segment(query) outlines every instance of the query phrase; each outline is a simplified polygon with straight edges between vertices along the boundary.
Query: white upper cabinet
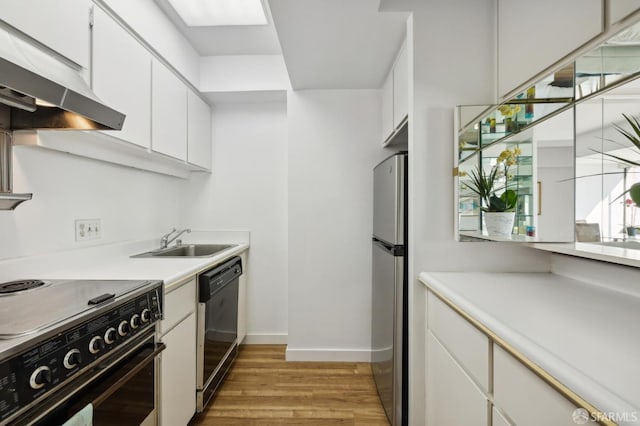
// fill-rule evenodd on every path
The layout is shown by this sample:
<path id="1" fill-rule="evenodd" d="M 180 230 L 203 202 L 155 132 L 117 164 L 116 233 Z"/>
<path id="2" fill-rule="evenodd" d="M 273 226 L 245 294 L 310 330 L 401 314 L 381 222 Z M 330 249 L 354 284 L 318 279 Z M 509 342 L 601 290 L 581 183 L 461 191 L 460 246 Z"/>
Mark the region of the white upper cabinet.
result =
<path id="1" fill-rule="evenodd" d="M 539 73 L 603 32 L 603 0 L 540 0 L 536 1 L 526 0 L 498 0 L 498 93 L 502 98 Z M 488 55 L 492 46 L 487 46 Z"/>
<path id="2" fill-rule="evenodd" d="M 21 31 L 86 69 L 89 68 L 90 59 L 89 55 L 90 49 L 90 0 L 0 0 L 1 19 Z"/>
<path id="3" fill-rule="evenodd" d="M 394 103 L 393 94 L 393 70 L 388 75 L 383 85 L 381 94 L 382 98 L 381 104 L 382 106 L 382 114 L 381 118 L 382 122 L 382 142 L 386 141 L 393 133 L 394 129 L 393 110 Z"/>
<path id="4" fill-rule="evenodd" d="M 211 143 L 212 126 L 211 111 L 210 106 L 192 91 L 188 90 L 188 129 L 187 133 L 188 149 L 188 153 L 187 158 L 189 163 L 199 166 L 207 170 L 211 169 L 212 158 Z"/>
<path id="5" fill-rule="evenodd" d="M 403 45 L 400 51 L 395 65 L 393 71 L 393 116 L 394 128 L 397 130 L 408 115 L 409 91 L 408 70 L 409 72 L 408 55 L 406 45 Z"/>
<path id="6" fill-rule="evenodd" d="M 107 15 L 103 10 L 96 6 L 94 12 L 92 68 L 92 84 L 95 94 L 108 105 L 126 115 L 122 131 L 110 131 L 106 133 L 126 141 L 146 148 L 150 148 L 151 138 L 151 54 L 122 27 Z"/>
<path id="7" fill-rule="evenodd" d="M 408 54 L 405 43 L 399 51 L 393 66 L 386 78 L 381 89 L 381 105 L 382 135 L 383 147 L 391 142 L 397 131 L 405 121 L 408 115 L 409 103 L 409 73 Z"/>
<path id="8" fill-rule="evenodd" d="M 179 78 L 164 65 L 154 58 L 152 64 L 152 150 L 183 161 L 187 160 L 187 88 Z"/>
<path id="9" fill-rule="evenodd" d="M 610 2 L 609 17 L 610 24 L 614 24 L 620 21 L 628 16 L 632 13 L 640 9 L 640 2 L 637 0 L 614 0 Z"/>

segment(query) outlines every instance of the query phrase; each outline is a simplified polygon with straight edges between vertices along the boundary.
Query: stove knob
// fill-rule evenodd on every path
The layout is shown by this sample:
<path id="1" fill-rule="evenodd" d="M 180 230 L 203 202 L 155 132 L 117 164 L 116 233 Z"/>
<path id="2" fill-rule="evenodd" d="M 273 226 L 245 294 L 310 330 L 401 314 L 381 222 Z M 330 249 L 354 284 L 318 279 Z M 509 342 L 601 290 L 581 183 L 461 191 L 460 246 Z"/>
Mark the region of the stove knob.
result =
<path id="1" fill-rule="evenodd" d="M 151 317 L 151 313 L 149 309 L 145 308 L 141 313 L 141 319 L 143 323 L 146 323 L 150 321 Z"/>
<path id="2" fill-rule="evenodd" d="M 117 332 L 115 328 L 111 327 L 107 329 L 104 335 L 104 341 L 108 344 L 113 344 L 115 341 L 117 336 Z"/>
<path id="3" fill-rule="evenodd" d="M 128 321 L 124 320 L 119 324 L 118 329 L 118 334 L 123 337 L 127 335 L 129 333 L 130 329 Z"/>
<path id="4" fill-rule="evenodd" d="M 96 354 L 98 353 L 105 348 L 105 344 L 103 339 L 99 336 L 94 336 L 90 341 L 89 346 L 89 350 L 91 354 Z"/>
<path id="5" fill-rule="evenodd" d="M 49 367 L 45 366 L 40 366 L 33 372 L 30 378 L 30 384 L 31 388 L 35 390 L 44 387 L 46 384 L 51 383 L 51 371 Z"/>
<path id="6" fill-rule="evenodd" d="M 140 319 L 140 315 L 136 314 L 135 314 L 131 317 L 130 324 L 132 329 L 137 329 L 140 325 L 141 324 Z"/>
<path id="7" fill-rule="evenodd" d="M 64 367 L 69 370 L 73 369 L 74 368 L 80 364 L 81 360 L 81 354 L 79 350 L 77 349 L 73 349 L 69 351 L 68 351 L 65 356 L 63 362 Z"/>

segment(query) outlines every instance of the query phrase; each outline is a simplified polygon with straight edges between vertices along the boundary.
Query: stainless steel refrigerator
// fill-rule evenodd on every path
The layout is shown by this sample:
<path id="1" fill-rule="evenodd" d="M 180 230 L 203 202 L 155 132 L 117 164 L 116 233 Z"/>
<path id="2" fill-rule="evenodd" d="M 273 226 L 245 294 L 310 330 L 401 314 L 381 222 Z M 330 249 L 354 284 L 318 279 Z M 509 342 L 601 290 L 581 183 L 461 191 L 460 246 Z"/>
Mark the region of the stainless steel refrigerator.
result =
<path id="1" fill-rule="evenodd" d="M 408 338 L 407 301 L 408 291 L 406 247 L 407 243 L 407 152 L 398 152 L 374 167 L 374 199 L 372 251 L 372 369 L 378 393 L 390 423 L 394 426 L 406 425 L 408 421 Z"/>

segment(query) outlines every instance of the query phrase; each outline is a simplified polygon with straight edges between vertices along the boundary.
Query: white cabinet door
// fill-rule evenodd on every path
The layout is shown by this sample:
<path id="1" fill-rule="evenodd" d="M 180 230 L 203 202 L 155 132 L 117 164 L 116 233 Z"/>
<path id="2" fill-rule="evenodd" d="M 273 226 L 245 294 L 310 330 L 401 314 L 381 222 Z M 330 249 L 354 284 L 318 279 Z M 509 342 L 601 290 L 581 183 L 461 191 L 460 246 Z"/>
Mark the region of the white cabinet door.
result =
<path id="1" fill-rule="evenodd" d="M 168 347 L 162 352 L 160 364 L 160 426 L 187 425 L 196 410 L 196 315 L 193 313 L 162 337 L 162 341 Z"/>
<path id="2" fill-rule="evenodd" d="M 526 0 L 498 0 L 498 94 L 504 96 L 554 63 L 584 44 L 603 31 L 603 0 L 540 0 L 536 1 Z M 491 54 L 491 46 L 486 46 L 487 54 Z M 570 27 L 570 31 L 565 30 Z"/>
<path id="3" fill-rule="evenodd" d="M 90 36 L 89 19 L 91 0 L 0 0 L 0 19 L 11 25 L 76 63 L 84 68 L 89 69 Z"/>
<path id="4" fill-rule="evenodd" d="M 381 102 L 382 112 L 381 116 L 382 126 L 382 142 L 386 141 L 392 134 L 394 130 L 393 111 L 393 106 L 394 102 L 393 97 L 393 69 L 392 69 L 383 84 L 381 91 Z"/>
<path id="5" fill-rule="evenodd" d="M 188 90 L 188 134 L 188 162 L 206 169 L 211 170 L 212 156 L 211 143 L 212 131 L 211 110 L 208 104 L 201 100 L 193 91 Z"/>
<path id="6" fill-rule="evenodd" d="M 494 344 L 494 405 L 503 411 L 519 426 L 537 426 L 541 424 L 559 426 L 576 426 L 571 415 L 577 407 L 500 347 Z"/>
<path id="7" fill-rule="evenodd" d="M 615 0 L 610 2 L 609 16 L 611 24 L 615 24 L 629 15 L 634 12 L 640 9 L 640 2 L 637 0 Z"/>
<path id="8" fill-rule="evenodd" d="M 489 404 L 485 395 L 479 390 L 442 345 L 429 331 L 427 335 L 428 340 L 427 375 L 427 412 L 428 424 L 433 425 L 460 426 L 486 426 L 488 419 L 488 410 Z"/>
<path id="9" fill-rule="evenodd" d="M 504 417 L 494 406 L 492 409 L 492 426 L 512 426 Z"/>
<path id="10" fill-rule="evenodd" d="M 408 115 L 409 97 L 409 74 L 408 54 L 405 44 L 401 49 L 397 58 L 397 60 L 393 70 L 393 117 L 394 127 L 396 130 Z"/>
<path id="11" fill-rule="evenodd" d="M 177 76 L 155 58 L 152 61 L 152 150 L 183 161 L 187 159 L 187 88 Z"/>
<path id="12" fill-rule="evenodd" d="M 151 143 L 151 54 L 126 31 L 100 8 L 96 6 L 94 12 L 92 70 L 92 87 L 97 96 L 107 104 L 126 115 L 122 131 L 110 131 L 106 133 L 145 148 L 149 148 Z"/>

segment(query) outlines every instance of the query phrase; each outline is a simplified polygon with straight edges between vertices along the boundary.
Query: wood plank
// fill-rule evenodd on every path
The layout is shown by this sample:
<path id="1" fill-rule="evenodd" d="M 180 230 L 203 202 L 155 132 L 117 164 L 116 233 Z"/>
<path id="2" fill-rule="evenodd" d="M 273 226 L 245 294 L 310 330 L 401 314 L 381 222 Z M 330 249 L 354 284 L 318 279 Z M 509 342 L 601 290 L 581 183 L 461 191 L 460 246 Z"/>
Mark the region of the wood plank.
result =
<path id="1" fill-rule="evenodd" d="M 205 411 L 191 421 L 190 426 L 245 425 L 382 425 L 389 425 L 378 397 L 369 363 L 341 362 L 285 362 L 285 345 L 243 345 L 235 362 L 220 390 Z"/>

